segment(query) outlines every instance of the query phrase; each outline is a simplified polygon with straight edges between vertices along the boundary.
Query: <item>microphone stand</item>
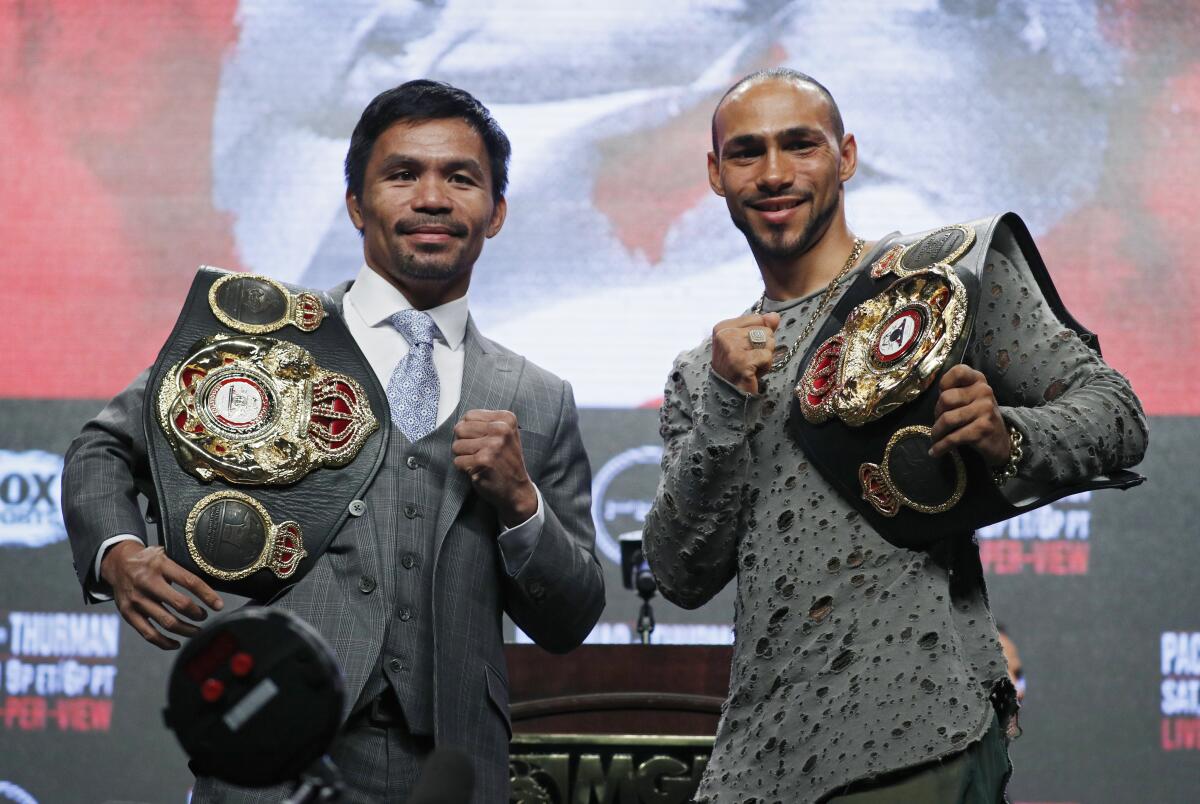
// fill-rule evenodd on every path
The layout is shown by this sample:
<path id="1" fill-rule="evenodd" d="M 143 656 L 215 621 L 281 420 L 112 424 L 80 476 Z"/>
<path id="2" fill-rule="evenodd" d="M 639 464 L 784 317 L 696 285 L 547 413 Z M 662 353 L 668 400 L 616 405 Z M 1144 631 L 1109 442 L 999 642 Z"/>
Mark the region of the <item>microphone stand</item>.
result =
<path id="1" fill-rule="evenodd" d="M 641 644 L 650 645 L 650 638 L 655 628 L 655 619 L 650 601 L 655 596 L 657 587 L 655 579 L 644 558 L 640 558 L 634 572 L 633 585 L 642 601 L 637 622 L 637 631 Z"/>
<path id="2" fill-rule="evenodd" d="M 652 592 L 648 595 L 644 595 L 637 622 L 637 631 L 642 645 L 650 645 L 650 637 L 655 628 L 655 621 L 653 611 L 650 602 L 650 598 L 654 593 Z"/>

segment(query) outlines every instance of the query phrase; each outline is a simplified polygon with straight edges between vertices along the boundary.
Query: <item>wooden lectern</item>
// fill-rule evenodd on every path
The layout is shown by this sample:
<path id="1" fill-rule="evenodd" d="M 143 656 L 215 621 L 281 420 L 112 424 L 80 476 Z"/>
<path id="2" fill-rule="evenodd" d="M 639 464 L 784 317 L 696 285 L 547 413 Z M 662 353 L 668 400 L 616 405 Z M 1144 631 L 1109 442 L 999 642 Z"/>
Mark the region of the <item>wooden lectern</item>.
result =
<path id="1" fill-rule="evenodd" d="M 564 656 L 553 655 L 533 645 L 507 645 L 510 709 L 514 734 L 509 756 L 514 802 L 601 804 L 671 804 L 690 800 L 712 748 L 721 705 L 727 693 L 732 646 L 601 645 L 584 646 Z"/>

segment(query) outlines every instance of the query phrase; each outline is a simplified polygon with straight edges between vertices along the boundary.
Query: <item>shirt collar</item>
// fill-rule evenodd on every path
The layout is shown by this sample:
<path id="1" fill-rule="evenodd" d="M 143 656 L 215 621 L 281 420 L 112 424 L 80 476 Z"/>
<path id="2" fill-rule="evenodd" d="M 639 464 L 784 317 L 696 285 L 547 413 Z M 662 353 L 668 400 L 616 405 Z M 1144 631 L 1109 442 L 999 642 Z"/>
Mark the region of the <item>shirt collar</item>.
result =
<path id="1" fill-rule="evenodd" d="M 364 264 L 360 269 L 353 284 L 344 297 L 354 308 L 368 326 L 375 327 L 391 323 L 387 320 L 397 312 L 413 308 L 411 304 L 403 294 L 388 281 Z M 425 311 L 431 316 L 449 347 L 454 351 L 461 345 L 465 337 L 468 315 L 468 298 L 466 294 L 459 298 Z"/>

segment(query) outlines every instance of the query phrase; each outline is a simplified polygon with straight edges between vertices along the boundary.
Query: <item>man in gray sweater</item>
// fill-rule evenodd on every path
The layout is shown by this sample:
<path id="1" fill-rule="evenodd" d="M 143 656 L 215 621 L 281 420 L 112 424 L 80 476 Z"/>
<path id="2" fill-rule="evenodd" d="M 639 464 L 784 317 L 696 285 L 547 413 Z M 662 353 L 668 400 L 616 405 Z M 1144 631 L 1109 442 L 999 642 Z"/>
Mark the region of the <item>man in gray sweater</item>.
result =
<path id="1" fill-rule="evenodd" d="M 951 241 L 890 236 L 870 245 L 854 237 L 844 217 L 844 185 L 856 172 L 856 144 L 828 91 L 813 79 L 790 70 L 769 70 L 740 80 L 721 100 L 714 115 L 709 181 L 749 243 L 765 283 L 764 295 L 744 314 L 716 324 L 711 338 L 676 358 L 660 415 L 665 449 L 660 487 L 644 528 L 645 551 L 665 597 L 687 608 L 700 606 L 736 577 L 736 646 L 728 697 L 698 801 L 1001 802 L 1009 771 L 1005 733 L 1016 704 L 987 600 L 977 547 L 968 529 L 935 539 L 923 526 L 898 530 L 894 523 L 934 521 L 946 511 L 978 510 L 970 485 L 924 513 L 898 474 L 874 485 L 862 474 L 862 499 L 831 480 L 826 468 L 843 458 L 813 455 L 803 445 L 806 419 L 835 386 L 855 390 L 856 378 L 835 373 L 837 359 L 822 372 L 810 348 L 844 295 L 863 280 L 953 274 L 956 259 L 977 267 L 960 275 L 977 284 L 971 314 L 960 318 L 959 352 L 917 389 L 929 405 L 925 441 L 913 463 L 928 460 L 980 467 L 989 494 L 998 499 L 1046 497 L 1142 459 L 1147 437 L 1145 417 L 1126 380 L 1090 349 L 1051 303 L 1003 224 L 947 227 Z M 933 336 L 927 317 L 952 294 L 948 290 L 932 307 L 913 303 L 872 331 L 877 374 Z M 833 421 L 820 425 L 843 433 L 847 453 L 865 429 Z M 798 373 L 808 394 L 808 408 L 791 399 Z"/>

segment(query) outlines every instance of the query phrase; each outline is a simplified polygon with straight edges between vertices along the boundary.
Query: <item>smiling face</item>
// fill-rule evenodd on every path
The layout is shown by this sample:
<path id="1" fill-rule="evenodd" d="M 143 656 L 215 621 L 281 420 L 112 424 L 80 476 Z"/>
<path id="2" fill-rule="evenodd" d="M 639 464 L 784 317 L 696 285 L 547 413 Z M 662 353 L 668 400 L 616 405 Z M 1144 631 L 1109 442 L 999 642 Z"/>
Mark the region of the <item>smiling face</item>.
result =
<path id="1" fill-rule="evenodd" d="M 366 168 L 361 198 L 348 191 L 346 200 L 350 218 L 362 234 L 366 264 L 410 296 L 428 300 L 429 304 L 446 302 L 464 294 L 484 240 L 499 232 L 507 210 L 503 197 L 494 202 L 487 149 L 480 135 L 462 118 L 395 123 L 375 140 Z"/>
<path id="2" fill-rule="evenodd" d="M 854 174 L 857 150 L 852 134 L 839 141 L 832 125 L 828 103 L 817 88 L 783 79 L 768 79 L 740 88 L 725 98 L 714 117 L 715 146 L 720 150 L 709 154 L 709 177 L 712 190 L 725 198 L 733 223 L 745 234 L 758 260 L 793 260 L 810 250 L 822 237 L 833 220 L 842 213 L 842 184 Z"/>

